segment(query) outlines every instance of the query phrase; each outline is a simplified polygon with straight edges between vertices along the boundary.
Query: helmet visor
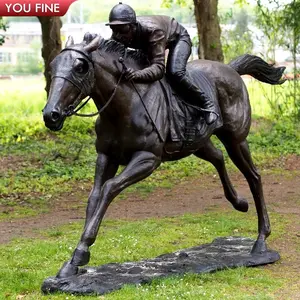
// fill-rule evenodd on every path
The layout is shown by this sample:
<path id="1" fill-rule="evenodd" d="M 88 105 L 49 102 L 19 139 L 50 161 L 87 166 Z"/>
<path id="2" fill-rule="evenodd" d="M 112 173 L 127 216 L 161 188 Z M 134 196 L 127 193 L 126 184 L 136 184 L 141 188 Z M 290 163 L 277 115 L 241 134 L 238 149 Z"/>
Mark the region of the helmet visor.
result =
<path id="1" fill-rule="evenodd" d="M 108 23 L 104 24 L 107 26 L 114 25 L 116 25 L 131 24 L 133 22 L 127 21 L 116 20 L 112 21 Z"/>
<path id="2" fill-rule="evenodd" d="M 130 31 L 130 27 L 128 23 L 126 24 L 116 24 L 110 25 L 110 27 L 114 33 L 118 33 L 122 35 L 125 35 L 129 33 Z"/>

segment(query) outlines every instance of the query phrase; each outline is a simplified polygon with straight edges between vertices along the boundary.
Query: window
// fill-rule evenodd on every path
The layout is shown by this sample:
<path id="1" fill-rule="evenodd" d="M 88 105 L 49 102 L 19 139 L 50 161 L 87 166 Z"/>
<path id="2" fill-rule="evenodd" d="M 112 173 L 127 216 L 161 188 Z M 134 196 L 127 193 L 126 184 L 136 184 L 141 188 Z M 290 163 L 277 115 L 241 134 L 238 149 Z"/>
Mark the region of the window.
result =
<path id="1" fill-rule="evenodd" d="M 0 64 L 3 63 L 10 63 L 11 61 L 11 53 L 5 52 L 0 52 Z"/>
<path id="2" fill-rule="evenodd" d="M 33 58 L 34 57 L 34 53 L 30 52 L 19 52 L 17 58 L 18 56 L 18 62 L 25 62 L 25 63 L 30 61 L 32 57 Z"/>

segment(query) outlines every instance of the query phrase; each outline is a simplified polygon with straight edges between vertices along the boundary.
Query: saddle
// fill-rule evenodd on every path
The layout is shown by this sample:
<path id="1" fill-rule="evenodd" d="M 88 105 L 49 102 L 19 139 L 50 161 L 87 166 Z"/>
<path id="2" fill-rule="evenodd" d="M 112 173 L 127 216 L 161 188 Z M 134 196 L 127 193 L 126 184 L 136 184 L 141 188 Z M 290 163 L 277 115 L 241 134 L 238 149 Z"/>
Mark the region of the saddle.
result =
<path id="1" fill-rule="evenodd" d="M 165 95 L 169 113 L 168 112 L 170 128 L 167 143 L 182 143 L 182 148 L 190 147 L 193 143 L 198 143 L 210 137 L 214 130 L 215 130 L 223 125 L 222 117 L 221 116 L 216 93 L 209 81 L 202 72 L 199 76 L 199 71 L 197 74 L 197 83 L 205 93 L 215 101 L 216 113 L 220 116 L 213 124 L 207 125 L 204 118 L 203 114 L 198 106 L 189 104 L 189 99 L 185 99 L 176 91 L 166 79 L 160 80 L 161 87 Z"/>

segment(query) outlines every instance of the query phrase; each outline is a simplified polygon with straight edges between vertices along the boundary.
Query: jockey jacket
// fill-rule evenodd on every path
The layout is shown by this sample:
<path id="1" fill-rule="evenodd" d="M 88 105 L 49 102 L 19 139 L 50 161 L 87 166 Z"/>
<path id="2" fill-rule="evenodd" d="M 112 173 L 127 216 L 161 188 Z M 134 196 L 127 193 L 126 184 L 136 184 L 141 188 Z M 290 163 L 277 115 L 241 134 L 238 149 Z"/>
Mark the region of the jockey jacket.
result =
<path id="1" fill-rule="evenodd" d="M 141 49 L 147 56 L 151 66 L 139 71 L 136 71 L 137 79 L 147 82 L 158 80 L 164 76 L 165 70 L 165 50 L 173 47 L 180 41 L 184 41 L 191 47 L 192 45 L 190 37 L 186 29 L 173 18 L 167 16 L 157 15 L 153 16 L 137 16 L 137 30 L 134 37 L 129 46 L 130 48 Z M 111 38 L 117 40 L 113 34 Z"/>

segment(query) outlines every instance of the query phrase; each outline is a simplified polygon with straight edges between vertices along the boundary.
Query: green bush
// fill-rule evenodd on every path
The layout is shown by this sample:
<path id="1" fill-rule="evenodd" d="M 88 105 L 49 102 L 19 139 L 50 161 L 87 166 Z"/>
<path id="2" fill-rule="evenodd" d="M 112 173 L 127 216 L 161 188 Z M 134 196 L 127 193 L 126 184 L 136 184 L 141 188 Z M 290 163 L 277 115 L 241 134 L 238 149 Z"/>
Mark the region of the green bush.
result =
<path id="1" fill-rule="evenodd" d="M 273 155 L 277 155 L 296 154 L 300 155 L 300 142 L 299 123 L 295 123 L 291 120 L 287 118 L 282 118 L 281 120 L 273 121 L 262 121 L 263 124 L 259 129 L 254 131 L 250 134 L 248 139 L 252 150 L 268 153 L 272 153 Z"/>

